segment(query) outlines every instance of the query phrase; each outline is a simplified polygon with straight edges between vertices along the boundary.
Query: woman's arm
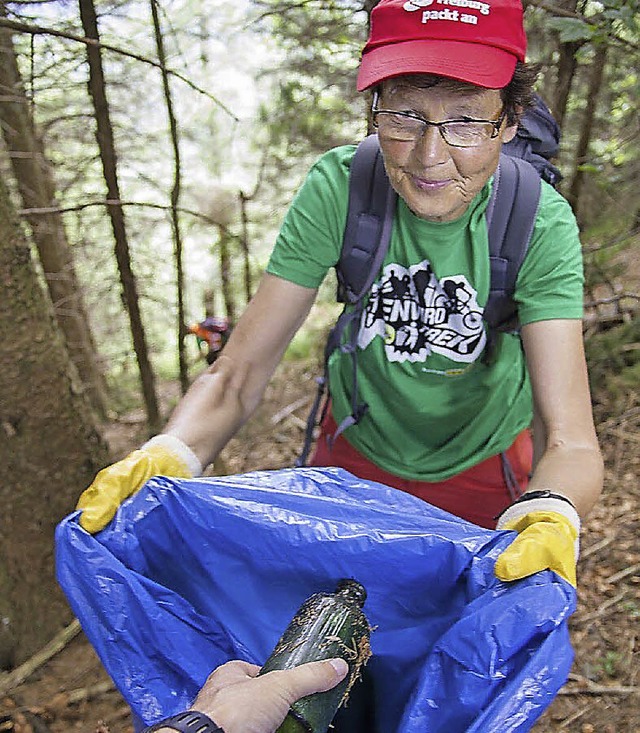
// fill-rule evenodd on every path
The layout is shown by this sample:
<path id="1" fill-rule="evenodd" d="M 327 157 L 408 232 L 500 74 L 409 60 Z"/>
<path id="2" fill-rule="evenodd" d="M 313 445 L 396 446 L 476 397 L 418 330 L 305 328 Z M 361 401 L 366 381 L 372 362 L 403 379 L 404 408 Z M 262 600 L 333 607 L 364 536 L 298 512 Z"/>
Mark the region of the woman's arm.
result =
<path id="1" fill-rule="evenodd" d="M 255 410 L 273 373 L 289 343 L 306 318 L 315 299 L 317 290 L 300 286 L 272 275 L 265 274 L 256 293 L 235 327 L 221 355 L 212 366 L 197 378 L 176 409 L 163 432 L 176 436 L 192 450 L 204 466 L 208 465 L 233 435 Z"/>
<path id="2" fill-rule="evenodd" d="M 603 463 L 594 426 L 583 343 L 581 320 L 549 320 L 531 323 L 522 327 L 522 338 L 533 392 L 534 410 L 534 472 L 527 491 L 548 489 L 566 496 L 572 501 L 581 517 L 585 516 L 593 506 L 601 493 L 603 481 Z"/>
<path id="3" fill-rule="evenodd" d="M 503 512 L 498 521 L 498 529 L 514 529 L 519 535 L 496 560 L 495 570 L 497 577 L 505 581 L 514 581 L 549 568 L 576 587 L 576 565 L 579 550 L 580 518 L 585 517 L 600 495 L 603 482 L 603 463 L 593 422 L 580 320 L 559 319 L 531 323 L 522 328 L 522 337 L 533 391 L 534 409 L 534 472 L 526 493 Z"/>
<path id="4" fill-rule="evenodd" d="M 222 354 L 208 370 L 196 379 L 175 410 L 165 430 L 120 461 L 102 470 L 80 497 L 77 508 L 83 510 L 79 520 L 82 527 L 92 533 L 101 530 L 113 517 L 119 505 L 128 497 L 138 491 L 151 476 L 193 477 L 200 474 L 257 407 L 269 380 L 291 339 L 308 314 L 317 292 L 271 275 L 265 275 L 256 294 L 237 324 Z"/>

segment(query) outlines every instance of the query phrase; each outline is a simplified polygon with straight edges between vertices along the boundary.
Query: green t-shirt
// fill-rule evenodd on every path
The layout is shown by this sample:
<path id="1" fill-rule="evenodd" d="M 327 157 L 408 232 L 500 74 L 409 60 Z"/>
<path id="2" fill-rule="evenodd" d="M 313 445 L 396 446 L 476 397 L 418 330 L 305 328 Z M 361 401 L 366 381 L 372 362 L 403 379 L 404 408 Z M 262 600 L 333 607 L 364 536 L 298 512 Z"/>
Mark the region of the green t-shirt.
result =
<path id="1" fill-rule="evenodd" d="M 508 448 L 532 418 L 531 390 L 519 336 L 501 334 L 495 358 L 489 366 L 481 358 L 487 340 L 482 314 L 488 295 L 490 278 L 487 231 L 484 215 L 493 181 L 488 182 L 459 220 L 437 224 L 416 217 L 399 197 L 390 246 L 380 276 L 370 292 L 358 335 L 358 388 L 360 399 L 370 406 L 359 424 L 347 429 L 343 435 L 363 455 L 387 471 L 405 478 L 435 481 L 446 479 Z M 349 167 L 355 146 L 345 146 L 329 151 L 314 165 L 287 213 L 267 268 L 267 272 L 306 287 L 317 288 L 339 257 L 347 212 Z M 521 324 L 556 318 L 582 318 L 583 280 L 581 251 L 575 219 L 567 202 L 543 181 L 538 213 L 529 249 L 518 277 L 515 295 Z M 333 413 L 338 423 L 351 412 L 352 367 L 350 357 L 336 351 L 329 362 L 329 381 Z"/>

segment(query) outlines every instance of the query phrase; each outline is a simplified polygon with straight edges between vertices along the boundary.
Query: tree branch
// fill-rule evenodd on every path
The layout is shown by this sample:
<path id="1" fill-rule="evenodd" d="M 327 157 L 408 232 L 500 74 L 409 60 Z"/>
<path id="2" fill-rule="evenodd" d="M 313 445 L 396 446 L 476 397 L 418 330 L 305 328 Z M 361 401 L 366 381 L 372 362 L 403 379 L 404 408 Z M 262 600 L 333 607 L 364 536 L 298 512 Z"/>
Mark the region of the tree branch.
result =
<path id="1" fill-rule="evenodd" d="M 636 575 L 640 570 L 640 562 L 624 569 L 605 579 L 605 582 L 612 584 L 614 584 L 630 575 Z"/>
<path id="2" fill-rule="evenodd" d="M 564 687 L 559 691 L 558 695 L 578 695 L 582 694 L 603 695 L 631 695 L 640 693 L 640 687 L 634 686 L 613 686 L 597 684 L 588 678 L 574 673 L 569 673 L 569 679 L 578 683 L 579 687 Z"/>
<path id="3" fill-rule="evenodd" d="M 636 51 L 640 50 L 640 46 L 626 39 L 620 37 L 604 27 L 599 15 L 590 16 L 586 16 L 578 12 L 559 7 L 544 0 L 528 0 L 527 5 L 539 8 L 556 17 L 562 17 L 579 20 L 589 25 L 606 31 L 607 35 L 610 40 L 618 42 Z"/>
<path id="4" fill-rule="evenodd" d="M 630 299 L 640 301 L 640 295 L 632 293 L 620 293 L 620 294 L 610 297 L 585 302 L 584 307 L 587 308 L 593 308 L 602 305 L 617 303 L 623 300 Z"/>
<path id="5" fill-rule="evenodd" d="M 16 687 L 26 680 L 32 674 L 65 647 L 81 630 L 79 620 L 75 619 L 71 623 L 61 631 L 44 647 L 29 659 L 9 673 L 4 674 L 0 679 L 0 697 L 10 690 Z"/>
<path id="6" fill-rule="evenodd" d="M 4 27 L 19 33 L 35 35 L 45 35 L 57 37 L 83 44 L 83 45 L 97 47 L 141 62 L 162 70 L 162 63 L 130 51 L 86 37 L 42 26 L 36 26 L 0 17 L 0 27 Z M 239 122 L 239 118 L 222 102 L 214 96 L 200 87 L 181 73 L 167 68 L 167 73 L 177 78 L 194 90 L 210 99 L 235 121 Z"/>
<path id="7" fill-rule="evenodd" d="M 171 211 L 171 206 L 149 202 L 121 201 L 123 200 L 104 199 L 106 200 L 93 201 L 66 207 L 47 207 L 23 209 L 19 209 L 17 213 L 20 215 L 29 215 L 42 216 L 54 213 L 67 213 L 80 211 L 84 209 L 99 206 L 123 206 L 147 208 L 151 208 L 166 211 Z M 215 226 L 220 226 L 216 220 L 205 214 L 183 207 L 178 207 L 177 211 L 193 216 Z"/>

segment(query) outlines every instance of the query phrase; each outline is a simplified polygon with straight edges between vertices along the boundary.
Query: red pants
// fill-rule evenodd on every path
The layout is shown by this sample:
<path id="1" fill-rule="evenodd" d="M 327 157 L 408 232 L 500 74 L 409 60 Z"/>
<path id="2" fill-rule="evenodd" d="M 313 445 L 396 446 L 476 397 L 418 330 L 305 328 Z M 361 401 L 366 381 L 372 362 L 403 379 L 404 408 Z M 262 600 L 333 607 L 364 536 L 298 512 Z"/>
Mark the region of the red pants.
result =
<path id="1" fill-rule="evenodd" d="M 309 462 L 310 466 L 328 466 L 341 467 L 360 478 L 377 482 L 402 490 L 453 514 L 485 528 L 495 528 L 495 517 L 526 489 L 532 465 L 533 446 L 529 430 L 522 431 L 505 454 L 507 461 L 506 467 L 502 455 L 493 456 L 457 475 L 443 481 L 434 483 L 402 478 L 387 472 L 363 456 L 341 434 L 330 449 L 327 438 L 334 435 L 337 426 L 329 409 L 322 422 L 321 431 L 314 454 Z M 517 483 L 516 487 L 509 488 L 507 472 L 510 468 Z"/>

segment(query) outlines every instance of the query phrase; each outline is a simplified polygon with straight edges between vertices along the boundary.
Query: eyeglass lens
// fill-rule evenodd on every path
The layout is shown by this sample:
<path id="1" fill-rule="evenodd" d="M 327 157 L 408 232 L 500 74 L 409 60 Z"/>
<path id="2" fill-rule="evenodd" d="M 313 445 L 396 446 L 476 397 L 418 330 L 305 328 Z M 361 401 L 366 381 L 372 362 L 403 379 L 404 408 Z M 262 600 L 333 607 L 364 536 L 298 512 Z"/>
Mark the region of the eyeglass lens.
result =
<path id="1" fill-rule="evenodd" d="M 474 147 L 495 136 L 497 131 L 495 123 L 479 121 L 462 121 L 434 123 L 406 114 L 383 110 L 374 110 L 374 122 L 377 126 L 380 135 L 392 140 L 403 141 L 415 141 L 422 136 L 429 126 L 436 126 L 447 144 L 459 147 Z"/>

